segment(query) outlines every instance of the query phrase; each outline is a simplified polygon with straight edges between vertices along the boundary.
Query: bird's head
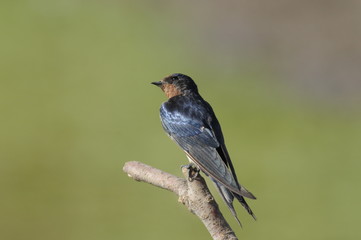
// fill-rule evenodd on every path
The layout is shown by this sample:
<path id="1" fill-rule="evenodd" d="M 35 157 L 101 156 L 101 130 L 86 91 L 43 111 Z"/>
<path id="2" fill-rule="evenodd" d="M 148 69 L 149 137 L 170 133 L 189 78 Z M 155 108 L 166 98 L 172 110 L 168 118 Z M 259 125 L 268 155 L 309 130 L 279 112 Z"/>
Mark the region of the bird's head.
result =
<path id="1" fill-rule="evenodd" d="M 197 86 L 192 79 L 188 76 L 183 74 L 178 73 L 174 74 L 173 74 L 166 77 L 160 81 L 151 83 L 161 88 L 168 98 L 169 98 L 180 95 L 185 95 L 191 93 L 198 93 L 198 89 Z"/>

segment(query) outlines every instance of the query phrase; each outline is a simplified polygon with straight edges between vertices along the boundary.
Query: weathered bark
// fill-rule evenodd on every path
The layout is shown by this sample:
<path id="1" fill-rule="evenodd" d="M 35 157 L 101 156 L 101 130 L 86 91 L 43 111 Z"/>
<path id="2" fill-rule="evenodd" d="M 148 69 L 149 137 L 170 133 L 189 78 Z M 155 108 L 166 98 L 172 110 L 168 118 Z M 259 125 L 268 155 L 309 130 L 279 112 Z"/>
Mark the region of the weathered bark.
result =
<path id="1" fill-rule="evenodd" d="M 235 234 L 223 216 L 218 207 L 218 205 L 211 194 L 204 180 L 199 173 L 193 181 L 188 180 L 188 176 L 190 170 L 186 168 L 182 168 L 183 173 L 187 179 L 183 179 L 157 169 L 139 162 L 132 161 L 134 162 L 127 162 L 122 169 L 128 174 L 128 176 L 138 181 L 149 183 L 153 185 L 173 192 L 179 196 L 178 201 L 182 203 L 203 222 L 209 232 L 214 240 L 236 240 L 237 238 Z"/>

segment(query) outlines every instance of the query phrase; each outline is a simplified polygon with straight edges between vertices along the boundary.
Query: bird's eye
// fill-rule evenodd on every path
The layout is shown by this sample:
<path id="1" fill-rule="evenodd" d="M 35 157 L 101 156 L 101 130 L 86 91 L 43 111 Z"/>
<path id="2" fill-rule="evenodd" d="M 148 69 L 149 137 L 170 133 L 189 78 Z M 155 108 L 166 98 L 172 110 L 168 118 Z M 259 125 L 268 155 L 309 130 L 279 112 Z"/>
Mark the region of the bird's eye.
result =
<path id="1" fill-rule="evenodd" d="M 172 76 L 172 78 L 170 79 L 174 80 L 178 80 L 178 77 L 176 76 Z"/>

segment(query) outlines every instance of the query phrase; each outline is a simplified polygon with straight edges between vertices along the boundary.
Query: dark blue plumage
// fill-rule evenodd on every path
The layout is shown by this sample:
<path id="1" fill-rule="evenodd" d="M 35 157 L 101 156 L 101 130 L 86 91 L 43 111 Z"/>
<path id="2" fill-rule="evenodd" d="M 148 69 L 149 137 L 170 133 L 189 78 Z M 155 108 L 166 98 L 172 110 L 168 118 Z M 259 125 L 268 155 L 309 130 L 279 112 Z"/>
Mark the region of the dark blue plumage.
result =
<path id="1" fill-rule="evenodd" d="M 165 78 L 159 82 L 154 82 L 153 84 L 160 86 L 169 99 L 163 103 L 160 109 L 160 115 L 163 127 L 166 132 L 184 151 L 189 159 L 201 169 L 206 175 L 210 177 L 215 184 L 223 199 L 239 223 L 238 218 L 233 206 L 233 201 L 235 197 L 248 212 L 251 215 L 255 218 L 255 216 L 243 197 L 255 199 L 254 195 L 239 184 L 234 168 L 225 145 L 221 128 L 211 106 L 199 95 L 197 86 L 191 78 L 182 74 L 174 74 Z"/>

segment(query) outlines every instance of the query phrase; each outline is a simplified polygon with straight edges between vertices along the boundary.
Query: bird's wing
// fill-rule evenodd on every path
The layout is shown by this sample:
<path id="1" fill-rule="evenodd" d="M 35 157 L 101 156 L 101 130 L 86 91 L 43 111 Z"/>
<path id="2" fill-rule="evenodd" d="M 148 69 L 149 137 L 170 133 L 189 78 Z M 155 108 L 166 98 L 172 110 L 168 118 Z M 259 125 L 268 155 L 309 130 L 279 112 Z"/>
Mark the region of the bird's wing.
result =
<path id="1" fill-rule="evenodd" d="M 246 194 L 241 195 L 252 199 L 256 199 L 256 197 L 243 186 L 239 184 L 234 167 L 229 155 L 228 151 L 224 142 L 224 140 L 221 128 L 216 117 L 214 115 L 212 122 L 209 123 L 209 125 L 212 130 L 212 132 L 217 139 L 220 144 L 218 148 L 217 146 L 217 151 L 220 156 L 227 167 L 231 170 L 233 178 L 234 178 L 241 192 L 246 193 Z"/>
<path id="2" fill-rule="evenodd" d="M 238 184 L 217 151 L 220 146 L 220 144 L 217 139 L 212 130 L 204 123 L 200 117 L 195 117 L 187 116 L 176 111 L 169 111 L 163 103 L 161 110 L 161 117 L 163 128 L 174 141 L 184 150 L 187 155 L 200 169 L 211 177 L 218 181 L 231 191 L 243 196 L 251 198 L 255 197 L 245 189 L 240 188 Z"/>

